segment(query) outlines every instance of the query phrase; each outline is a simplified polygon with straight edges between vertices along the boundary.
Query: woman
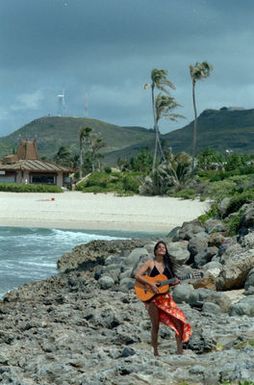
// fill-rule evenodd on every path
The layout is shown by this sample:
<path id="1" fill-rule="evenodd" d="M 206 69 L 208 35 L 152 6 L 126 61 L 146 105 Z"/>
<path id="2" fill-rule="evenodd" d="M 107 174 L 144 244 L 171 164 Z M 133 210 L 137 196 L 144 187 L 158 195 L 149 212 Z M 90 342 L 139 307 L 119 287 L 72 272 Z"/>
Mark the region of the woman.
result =
<path id="1" fill-rule="evenodd" d="M 167 249 L 166 244 L 162 241 L 160 241 L 155 244 L 154 251 L 155 258 L 147 261 L 136 271 L 135 278 L 142 284 L 149 285 L 155 294 L 155 295 L 150 301 L 145 303 L 151 320 L 151 342 L 155 356 L 159 356 L 158 349 L 158 339 L 159 323 L 161 322 L 165 324 L 175 331 L 175 335 L 177 347 L 177 354 L 183 354 L 183 347 L 182 343 L 188 341 L 191 335 L 191 328 L 190 324 L 186 322 L 186 318 L 182 310 L 178 308 L 170 293 L 162 294 L 158 295 L 158 288 L 155 284 L 147 283 L 144 277 L 147 274 L 153 277 L 155 277 L 160 274 L 166 275 L 169 279 L 175 277 L 174 286 L 180 283 L 179 279 L 175 275 L 173 269 L 173 264 Z"/>

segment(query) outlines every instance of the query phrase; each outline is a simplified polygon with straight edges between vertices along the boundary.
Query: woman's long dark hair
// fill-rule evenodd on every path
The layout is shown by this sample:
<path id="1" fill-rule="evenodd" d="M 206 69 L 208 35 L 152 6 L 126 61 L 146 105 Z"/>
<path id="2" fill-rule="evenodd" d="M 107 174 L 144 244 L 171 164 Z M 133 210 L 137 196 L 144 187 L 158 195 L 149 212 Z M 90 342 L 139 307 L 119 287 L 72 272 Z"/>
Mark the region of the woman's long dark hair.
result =
<path id="1" fill-rule="evenodd" d="M 154 253 L 156 256 L 156 252 L 160 244 L 163 244 L 165 246 L 166 252 L 163 258 L 163 261 L 165 266 L 169 271 L 171 273 L 172 277 L 175 277 L 175 265 L 173 260 L 168 251 L 166 243 L 163 241 L 159 241 L 155 244 L 154 249 Z"/>

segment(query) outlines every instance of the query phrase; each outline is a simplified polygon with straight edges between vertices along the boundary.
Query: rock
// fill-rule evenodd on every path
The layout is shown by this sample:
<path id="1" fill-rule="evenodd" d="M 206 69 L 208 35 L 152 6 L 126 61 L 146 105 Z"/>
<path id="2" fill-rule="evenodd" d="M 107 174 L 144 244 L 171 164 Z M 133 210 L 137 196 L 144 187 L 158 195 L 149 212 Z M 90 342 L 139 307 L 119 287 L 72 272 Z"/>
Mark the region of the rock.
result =
<path id="1" fill-rule="evenodd" d="M 205 223 L 205 229 L 208 234 L 217 233 L 225 232 L 226 231 L 226 227 L 224 223 L 220 220 L 214 219 L 208 219 Z"/>
<path id="2" fill-rule="evenodd" d="M 195 290 L 191 293 L 191 294 L 189 298 L 189 304 L 193 306 L 198 306 L 199 308 L 201 304 L 202 306 L 204 301 L 212 292 L 212 290 L 207 289 L 203 288 L 199 288 Z"/>
<path id="3" fill-rule="evenodd" d="M 206 271 L 208 275 L 212 275 L 215 278 L 217 278 L 222 270 L 223 269 L 223 265 L 218 262 L 212 261 L 210 262 L 209 262 L 202 267 L 204 271 Z"/>
<path id="4" fill-rule="evenodd" d="M 252 268 L 249 272 L 245 282 L 244 288 L 246 289 L 244 290 L 248 290 L 250 287 L 254 287 L 254 268 Z"/>
<path id="5" fill-rule="evenodd" d="M 191 257 L 194 257 L 196 254 L 201 253 L 202 253 L 207 249 L 208 245 L 208 235 L 205 233 L 203 231 L 192 237 L 189 242 L 188 249 L 190 251 Z"/>
<path id="6" fill-rule="evenodd" d="M 244 204 L 241 208 L 241 212 L 242 214 L 240 223 L 240 227 L 247 228 L 253 228 L 254 226 L 254 204 L 253 202 L 249 204 Z"/>
<path id="7" fill-rule="evenodd" d="M 225 238 L 221 233 L 215 232 L 211 234 L 210 235 L 208 239 L 208 245 L 211 247 L 216 246 L 214 247 L 218 248 L 224 243 L 225 239 Z"/>
<path id="8" fill-rule="evenodd" d="M 226 197 L 224 198 L 220 201 L 220 202 L 218 206 L 219 211 L 223 218 L 224 216 L 225 218 L 225 215 L 227 211 L 231 201 L 231 198 L 227 197 Z"/>
<path id="9" fill-rule="evenodd" d="M 252 231 L 242 237 L 240 241 L 241 246 L 248 249 L 254 248 L 254 232 Z"/>
<path id="10" fill-rule="evenodd" d="M 253 308 L 253 295 L 243 296 L 244 289 L 235 293 L 231 290 L 224 292 L 217 292 L 203 288 L 195 289 L 190 285 L 184 284 L 174 289 L 182 291 L 182 301 L 188 301 L 191 305 L 182 302 L 180 306 L 192 326 L 193 334 L 189 344 L 184 346 L 188 354 L 181 356 L 175 354 L 176 345 L 173 331 L 165 325 L 160 324 L 159 341 L 160 358 L 154 358 L 150 343 L 151 324 L 146 307 L 136 297 L 132 289 L 128 290 L 128 285 L 135 281 L 130 277 L 133 266 L 124 263 L 131 251 L 129 243 L 111 243 L 105 246 L 101 242 L 82 246 L 74 251 L 72 258 L 77 257 L 77 269 L 68 272 L 67 261 L 65 265 L 66 271 L 42 281 L 36 281 L 20 287 L 7 294 L 0 303 L 0 318 L 1 322 L 0 339 L 1 348 L 0 359 L 0 383 L 19 385 L 102 385 L 128 384 L 142 385 L 146 383 L 157 385 L 188 383 L 203 383 L 210 385 L 224 381 L 236 383 L 254 378 L 254 352 L 251 341 L 253 334 L 253 318 L 245 314 L 241 317 L 239 308 L 233 308 L 233 304 L 242 305 L 243 299 L 250 298 L 247 309 Z M 224 306 L 229 306 L 236 314 L 232 316 L 222 312 Z M 142 247 L 146 248 L 153 243 L 146 240 L 140 245 L 132 244 L 133 248 Z M 109 288 L 101 288 L 100 284 L 105 278 L 111 280 Z M 106 275 L 113 271 L 117 273 L 118 281 Z M 215 269 L 219 266 L 212 262 L 205 273 L 210 269 Z M 193 271 L 190 266 L 182 266 L 181 270 Z M 181 286 L 187 286 L 185 293 Z M 97 258 L 97 248 L 101 258 Z M 83 270 L 79 267 L 84 261 Z"/>
<path id="11" fill-rule="evenodd" d="M 111 264 L 103 267 L 102 274 L 111 277 L 114 281 L 114 283 L 117 283 L 119 280 L 120 275 L 121 271 L 121 266 L 120 268 L 119 264 Z"/>
<path id="12" fill-rule="evenodd" d="M 178 303 L 182 303 L 184 302 L 188 303 L 189 301 L 190 296 L 194 289 L 192 285 L 184 283 L 183 284 L 177 285 L 173 290 L 173 296 L 174 300 Z"/>
<path id="13" fill-rule="evenodd" d="M 127 292 L 132 289 L 133 289 L 134 283 L 135 282 L 134 279 L 127 277 L 120 279 L 119 288 L 119 290 L 123 292 Z"/>
<path id="14" fill-rule="evenodd" d="M 170 254 L 173 258 L 177 266 L 181 266 L 186 263 L 189 259 L 190 255 L 190 253 L 187 248 L 188 248 L 188 242 L 186 241 L 181 241 L 177 242 L 172 242 L 168 243 L 168 250 Z"/>
<path id="15" fill-rule="evenodd" d="M 178 233 L 179 239 L 180 240 L 189 240 L 195 235 L 201 232 L 204 232 L 204 228 L 202 224 L 198 221 L 197 220 L 189 222 L 184 222 L 181 228 Z"/>
<path id="16" fill-rule="evenodd" d="M 114 286 L 114 279 L 112 277 L 105 275 L 103 275 L 98 281 L 100 288 L 104 290 L 108 289 Z"/>
<path id="17" fill-rule="evenodd" d="M 209 247 L 197 253 L 194 257 L 194 266 L 198 268 L 202 267 L 206 264 L 211 261 L 214 255 L 216 255 L 216 254 L 218 250 L 216 247 Z"/>
<path id="18" fill-rule="evenodd" d="M 248 274 L 254 265 L 254 248 L 249 250 L 235 254 L 230 258 L 232 259 L 227 259 L 219 276 L 216 281 L 216 285 L 218 290 L 223 290 L 243 288 Z"/>
<path id="19" fill-rule="evenodd" d="M 240 315 L 247 315 L 251 317 L 254 317 L 254 295 L 250 295 L 245 298 L 244 298 L 240 301 L 232 305 L 230 309 L 229 313 L 231 316 Z"/>
<path id="20" fill-rule="evenodd" d="M 143 261 L 150 256 L 149 255 L 148 251 L 144 248 L 135 248 L 135 249 L 131 251 L 131 252 L 127 257 L 125 260 L 125 263 L 130 266 L 134 266 L 138 264 L 142 257 L 142 261 Z"/>
<path id="21" fill-rule="evenodd" d="M 202 310 L 204 313 L 219 314 L 221 313 L 221 309 L 220 306 L 214 303 L 207 301 L 205 301 L 203 305 Z"/>

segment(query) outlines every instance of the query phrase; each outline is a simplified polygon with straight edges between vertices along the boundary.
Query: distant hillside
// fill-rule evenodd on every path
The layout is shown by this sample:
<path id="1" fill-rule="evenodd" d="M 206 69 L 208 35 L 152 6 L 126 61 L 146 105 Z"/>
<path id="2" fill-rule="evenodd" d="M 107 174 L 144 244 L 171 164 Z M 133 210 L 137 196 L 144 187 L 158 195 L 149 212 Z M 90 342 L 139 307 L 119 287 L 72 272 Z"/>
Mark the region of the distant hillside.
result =
<path id="1" fill-rule="evenodd" d="M 32 138 L 36 137 L 40 156 L 44 156 L 51 158 L 58 150 L 60 146 L 70 146 L 73 152 L 78 151 L 79 141 L 79 131 L 81 127 L 91 127 L 95 133 L 101 134 L 106 145 L 103 151 L 106 153 L 113 151 L 124 149 L 126 147 L 145 141 L 149 138 L 154 137 L 151 131 L 141 127 L 122 127 L 94 119 L 67 117 L 43 117 L 33 121 L 7 136 L 0 138 L 0 157 L 12 152 L 17 145 L 19 139 Z"/>
<path id="2" fill-rule="evenodd" d="M 226 108 L 226 107 L 219 110 L 205 110 L 198 118 L 197 149 L 199 151 L 209 147 L 217 150 L 224 151 L 227 149 L 231 149 L 238 152 L 254 152 L 254 109 L 246 110 L 241 110 Z M 180 129 L 171 132 L 163 136 L 170 144 L 174 152 L 184 151 L 191 152 L 192 144 L 192 140 L 193 122 L 188 125 Z"/>
<path id="3" fill-rule="evenodd" d="M 223 151 L 230 149 L 239 152 L 254 152 L 254 109 L 249 110 L 235 109 L 225 107 L 219 110 L 205 110 L 198 118 L 198 126 L 197 149 L 199 151 L 208 148 L 212 148 L 216 150 Z M 172 147 L 173 152 L 185 151 L 191 153 L 192 149 L 192 143 L 193 121 L 191 123 L 182 128 L 161 136 L 162 140 L 166 142 L 167 146 Z M 108 154 L 105 159 L 109 163 L 113 163 L 119 158 L 130 158 L 143 148 L 150 148 L 152 151 L 154 144 L 154 139 L 149 137 L 149 140 L 127 147 L 122 150 L 118 150 Z"/>
<path id="4" fill-rule="evenodd" d="M 50 158 L 56 153 L 60 146 L 70 146 L 73 152 L 78 151 L 79 137 L 79 128 L 89 126 L 97 133 L 101 134 L 106 145 L 103 151 L 105 153 L 104 162 L 107 164 L 115 164 L 119 158 L 128 159 L 134 155 L 143 148 L 148 148 L 153 149 L 154 143 L 154 135 L 153 131 L 140 127 L 122 127 L 114 125 L 94 119 L 67 117 L 44 117 L 33 121 L 8 136 L 0 138 L 0 158 L 4 155 L 11 153 L 16 146 L 20 138 L 37 138 L 38 147 L 40 155 Z M 197 151 L 207 148 L 211 148 L 222 151 L 229 149 L 239 152 L 254 152 L 254 109 L 246 110 L 227 108 L 225 107 L 219 110 L 213 110 L 209 109 L 202 112 L 198 118 Z M 192 141 L 193 121 L 191 123 L 180 129 L 171 132 L 162 136 L 162 139 L 176 152 L 185 151 L 191 153 L 192 145 Z"/>

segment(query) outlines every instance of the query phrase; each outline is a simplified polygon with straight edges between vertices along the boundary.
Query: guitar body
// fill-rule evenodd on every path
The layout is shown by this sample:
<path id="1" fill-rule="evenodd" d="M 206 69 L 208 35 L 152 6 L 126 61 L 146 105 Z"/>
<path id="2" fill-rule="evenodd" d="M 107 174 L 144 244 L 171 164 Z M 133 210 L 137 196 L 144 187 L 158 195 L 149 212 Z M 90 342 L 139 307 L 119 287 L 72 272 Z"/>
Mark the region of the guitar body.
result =
<path id="1" fill-rule="evenodd" d="M 156 294 L 154 293 L 149 285 L 146 285 L 137 281 L 136 280 L 134 287 L 134 288 L 136 295 L 140 300 L 144 302 L 148 301 L 153 298 Z M 162 285 L 160 286 L 161 282 L 168 281 L 168 279 L 165 275 L 161 274 L 158 275 L 154 277 L 146 276 L 141 277 L 144 278 L 147 282 L 148 283 L 153 284 L 157 284 L 158 289 L 159 293 L 157 294 L 163 294 L 168 292 L 169 290 L 169 284 Z"/>
<path id="2" fill-rule="evenodd" d="M 149 284 L 156 284 L 157 287 L 159 292 L 158 294 L 163 294 L 168 292 L 170 287 L 176 284 L 176 279 L 178 278 L 174 278 L 168 279 L 166 275 L 160 274 L 154 277 L 151 277 L 147 275 L 142 276 L 143 279 L 146 280 L 147 284 L 140 283 L 140 282 L 136 280 L 134 287 L 134 288 L 137 298 L 144 302 L 151 300 L 156 294 L 152 290 Z M 179 277 L 181 280 L 188 279 L 199 279 L 203 277 L 203 272 L 195 272 L 193 273 L 185 275 L 187 276 Z"/>

